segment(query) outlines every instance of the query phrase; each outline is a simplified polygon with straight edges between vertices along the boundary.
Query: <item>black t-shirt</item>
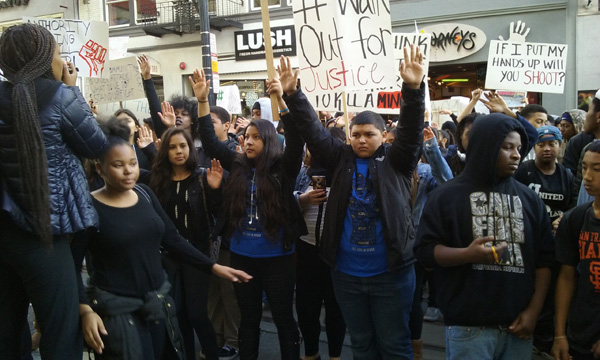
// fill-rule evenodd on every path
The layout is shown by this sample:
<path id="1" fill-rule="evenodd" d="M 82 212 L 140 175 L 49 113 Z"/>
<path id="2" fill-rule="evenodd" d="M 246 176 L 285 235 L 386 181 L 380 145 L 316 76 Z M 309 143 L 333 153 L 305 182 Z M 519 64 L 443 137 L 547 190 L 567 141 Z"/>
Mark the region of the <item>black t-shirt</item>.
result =
<path id="1" fill-rule="evenodd" d="M 514 174 L 515 179 L 536 192 L 543 201 L 551 221 L 553 221 L 566 211 L 576 205 L 577 199 L 577 192 L 574 176 L 565 168 L 561 164 L 556 164 L 556 171 L 551 175 L 544 175 L 535 165 L 535 160 L 531 160 L 522 163 Z"/>
<path id="2" fill-rule="evenodd" d="M 575 267 L 577 273 L 575 290 L 572 297 L 569 311 L 567 333 L 569 340 L 569 345 L 580 352 L 589 354 L 594 343 L 600 339 L 600 220 L 595 217 L 593 208 L 588 205 L 584 205 L 588 207 L 583 220 L 583 225 L 576 238 L 573 234 L 577 233 L 576 229 L 569 229 L 569 224 L 576 221 L 569 219 L 570 212 L 562 219 L 556 238 L 556 256 L 558 261 L 563 264 Z"/>
<path id="3" fill-rule="evenodd" d="M 161 259 L 160 247 L 162 246 L 179 260 L 210 273 L 213 262 L 181 237 L 149 188 L 145 186 L 136 186 L 135 190 L 139 198 L 135 205 L 125 208 L 112 207 L 94 199 L 94 204 L 99 216 L 99 229 L 89 231 L 86 246 L 93 270 L 91 281 L 96 286 L 117 295 L 143 298 L 146 293 L 159 289 L 165 279 Z M 85 302 L 85 296 L 80 293 L 80 302 Z"/>

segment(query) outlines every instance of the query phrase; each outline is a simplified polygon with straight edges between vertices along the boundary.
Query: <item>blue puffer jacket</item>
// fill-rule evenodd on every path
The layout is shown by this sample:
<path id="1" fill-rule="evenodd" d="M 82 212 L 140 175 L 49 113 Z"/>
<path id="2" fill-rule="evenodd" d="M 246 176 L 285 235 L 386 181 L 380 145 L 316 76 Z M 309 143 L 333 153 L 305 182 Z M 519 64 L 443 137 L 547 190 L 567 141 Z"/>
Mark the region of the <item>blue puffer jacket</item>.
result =
<path id="1" fill-rule="evenodd" d="M 42 132 L 48 163 L 48 179 L 50 195 L 51 222 L 54 235 L 73 233 L 97 224 L 97 215 L 94 209 L 81 161 L 78 157 L 96 158 L 107 148 L 108 142 L 92 114 L 88 105 L 77 87 L 69 87 L 60 82 L 39 77 L 35 82 L 37 104 Z M 0 197 L 2 210 L 8 212 L 13 221 L 22 229 L 31 231 L 27 220 L 30 215 L 25 210 L 26 196 L 23 192 L 21 177 L 18 164 L 11 103 L 12 84 L 8 82 L 0 82 Z"/>

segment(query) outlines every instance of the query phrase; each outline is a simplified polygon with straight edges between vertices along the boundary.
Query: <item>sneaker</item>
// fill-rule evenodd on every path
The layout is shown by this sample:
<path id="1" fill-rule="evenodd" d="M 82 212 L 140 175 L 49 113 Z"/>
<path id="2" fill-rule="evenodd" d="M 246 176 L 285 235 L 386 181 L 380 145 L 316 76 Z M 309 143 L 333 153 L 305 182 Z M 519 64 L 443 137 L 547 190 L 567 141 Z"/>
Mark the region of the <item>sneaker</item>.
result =
<path id="1" fill-rule="evenodd" d="M 440 317 L 440 311 L 438 308 L 432 307 L 428 307 L 426 312 L 423 318 L 424 320 L 429 322 L 433 322 L 437 321 Z"/>
<path id="2" fill-rule="evenodd" d="M 236 357 L 238 354 L 238 350 L 229 346 L 225 345 L 219 350 L 219 358 L 228 358 L 230 359 Z"/>

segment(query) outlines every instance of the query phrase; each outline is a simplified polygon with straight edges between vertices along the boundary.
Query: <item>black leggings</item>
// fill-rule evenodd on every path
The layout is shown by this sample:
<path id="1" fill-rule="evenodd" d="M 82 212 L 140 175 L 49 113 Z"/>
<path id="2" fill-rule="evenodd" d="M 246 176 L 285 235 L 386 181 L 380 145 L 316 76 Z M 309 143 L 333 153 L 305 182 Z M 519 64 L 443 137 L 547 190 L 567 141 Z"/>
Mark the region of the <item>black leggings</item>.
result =
<path id="1" fill-rule="evenodd" d="M 195 330 L 202 348 L 202 352 L 207 360 L 218 360 L 218 348 L 215 331 L 207 311 L 208 291 L 211 275 L 201 271 L 189 265 L 177 262 L 165 255 L 163 262 L 171 283 L 172 287 L 171 293 L 174 299 L 176 308 L 179 325 L 184 342 L 184 346 L 186 354 L 186 359 L 193 360 L 197 359 L 196 354 L 194 332 Z"/>
<path id="2" fill-rule="evenodd" d="M 241 312 L 241 321 L 239 330 L 240 350 L 240 360 L 253 360 L 258 359 L 260 324 L 262 317 L 262 292 L 265 291 L 270 305 L 274 322 L 277 328 L 282 360 L 299 360 L 299 333 L 296 322 L 293 316 L 293 298 L 295 279 L 295 263 L 292 255 L 281 256 L 269 258 L 253 258 L 231 253 L 231 267 L 245 271 L 254 278 L 247 283 L 235 283 L 234 287 Z"/>
<path id="3" fill-rule="evenodd" d="M 346 330 L 346 325 L 334 294 L 330 270 L 328 266 L 320 259 L 317 247 L 300 240 L 297 244 L 296 308 L 298 316 L 298 322 L 304 341 L 305 355 L 312 356 L 319 352 L 319 336 L 321 332 L 320 316 L 323 303 L 326 313 L 325 324 L 328 342 L 329 357 L 340 357 Z"/>

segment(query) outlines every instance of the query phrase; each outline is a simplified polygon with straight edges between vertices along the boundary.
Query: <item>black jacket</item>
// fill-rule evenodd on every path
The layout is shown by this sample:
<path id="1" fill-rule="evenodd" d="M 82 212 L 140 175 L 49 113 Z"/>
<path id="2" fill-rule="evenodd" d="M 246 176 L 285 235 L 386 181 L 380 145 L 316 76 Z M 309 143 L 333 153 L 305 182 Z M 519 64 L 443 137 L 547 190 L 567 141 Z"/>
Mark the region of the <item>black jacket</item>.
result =
<path id="1" fill-rule="evenodd" d="M 383 227 L 383 234 L 386 245 L 388 267 L 390 271 L 403 268 L 413 263 L 414 228 L 411 215 L 410 192 L 412 174 L 417 165 L 423 140 L 424 114 L 424 84 L 418 91 L 403 86 L 400 118 L 396 140 L 391 146 L 381 145 L 370 160 L 369 166 L 380 210 Z M 352 178 L 356 168 L 356 156 L 351 147 L 341 143 L 332 137 L 319 121 L 314 110 L 301 90 L 284 98 L 293 116 L 295 124 L 305 140 L 312 155 L 320 165 L 332 174 L 332 183 L 327 204 L 320 249 L 321 258 L 332 268 L 336 268 L 336 257 L 342 234 L 344 221 L 350 196 L 352 191 Z"/>
<path id="2" fill-rule="evenodd" d="M 143 350 L 138 331 L 133 318 L 133 314 L 137 315 L 144 321 L 151 321 L 164 320 L 169 340 L 175 351 L 179 360 L 185 359 L 185 355 L 173 300 L 169 294 L 171 286 L 166 279 L 160 289 L 147 293 L 144 299 L 135 298 L 116 295 L 96 287 L 90 287 L 87 291 L 92 308 L 101 318 L 109 335 L 104 338 L 104 347 L 102 355 L 96 354 L 96 358 L 104 360 L 137 360 L 143 358 Z"/>
<path id="3" fill-rule="evenodd" d="M 287 145 L 281 158 L 275 162 L 271 168 L 270 179 L 276 185 L 288 211 L 288 222 L 284 225 L 283 246 L 285 251 L 289 251 L 296 240 L 302 235 L 307 234 L 307 229 L 300 209 L 293 194 L 296 178 L 301 167 L 304 143 L 298 134 L 291 120 L 291 114 L 286 114 L 281 119 L 286 129 L 285 137 Z M 236 151 L 231 149 L 229 145 L 219 140 L 214 131 L 214 127 L 209 114 L 198 119 L 198 126 L 203 147 L 208 155 L 219 160 L 225 170 L 230 172 L 236 156 L 240 156 Z M 226 206 L 222 206 L 213 235 L 224 235 L 227 221 Z M 222 237 L 225 242 L 230 242 L 229 238 Z"/>
<path id="4" fill-rule="evenodd" d="M 50 219 L 54 235 L 73 233 L 97 225 L 98 219 L 92 201 L 87 182 L 79 157 L 96 158 L 107 148 L 108 143 L 104 134 L 99 127 L 88 106 L 77 87 L 69 87 L 61 82 L 39 77 L 35 82 L 36 96 L 39 118 L 47 159 L 48 180 L 50 200 Z M 30 231 L 28 217 L 32 215 L 26 211 L 27 198 L 22 191 L 22 181 L 18 163 L 12 112 L 12 84 L 6 81 L 0 83 L 0 190 L 1 210 L 8 212 L 12 220 L 22 229 Z"/>

